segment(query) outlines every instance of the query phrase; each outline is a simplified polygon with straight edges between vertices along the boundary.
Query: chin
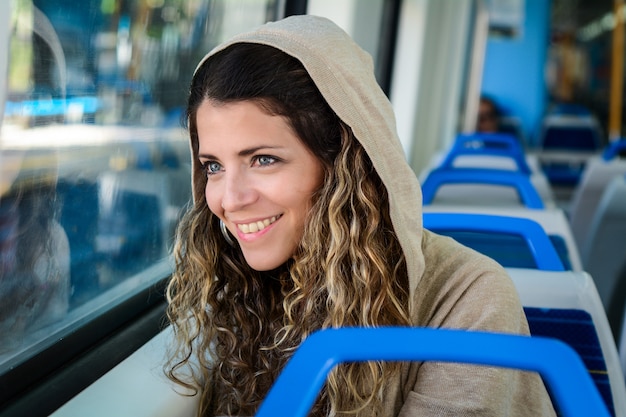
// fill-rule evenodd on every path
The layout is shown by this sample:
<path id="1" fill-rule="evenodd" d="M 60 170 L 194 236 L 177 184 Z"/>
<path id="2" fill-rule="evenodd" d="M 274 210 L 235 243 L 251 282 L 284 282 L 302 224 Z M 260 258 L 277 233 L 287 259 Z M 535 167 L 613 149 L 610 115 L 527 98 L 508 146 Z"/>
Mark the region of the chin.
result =
<path id="1" fill-rule="evenodd" d="M 242 253 L 246 262 L 250 268 L 260 272 L 265 272 L 274 270 L 285 264 L 291 257 L 294 250 L 290 247 L 286 248 L 279 245 L 269 245 L 269 244 L 264 247 L 251 249 L 244 246 L 242 248 Z"/>
<path id="2" fill-rule="evenodd" d="M 256 271 L 263 272 L 274 270 L 278 268 L 285 263 L 285 260 L 279 260 L 273 261 L 266 258 L 261 260 L 258 259 L 250 260 L 246 257 L 246 261 L 250 267 Z"/>

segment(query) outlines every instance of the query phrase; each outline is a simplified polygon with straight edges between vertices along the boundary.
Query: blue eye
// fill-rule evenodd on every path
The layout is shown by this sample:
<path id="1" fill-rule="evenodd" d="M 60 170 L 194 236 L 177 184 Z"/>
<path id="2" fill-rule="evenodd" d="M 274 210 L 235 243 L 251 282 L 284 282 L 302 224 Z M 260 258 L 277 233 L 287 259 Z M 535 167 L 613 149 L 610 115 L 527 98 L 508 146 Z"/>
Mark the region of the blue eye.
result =
<path id="1" fill-rule="evenodd" d="M 265 155 L 261 155 L 256 157 L 256 159 L 259 165 L 263 166 L 270 165 L 277 161 L 277 158 L 271 156 Z"/>
<path id="2" fill-rule="evenodd" d="M 205 171 L 207 176 L 213 175 L 217 173 L 221 170 L 221 166 L 218 162 L 212 161 L 208 161 L 204 163 L 203 164 L 203 168 Z"/>

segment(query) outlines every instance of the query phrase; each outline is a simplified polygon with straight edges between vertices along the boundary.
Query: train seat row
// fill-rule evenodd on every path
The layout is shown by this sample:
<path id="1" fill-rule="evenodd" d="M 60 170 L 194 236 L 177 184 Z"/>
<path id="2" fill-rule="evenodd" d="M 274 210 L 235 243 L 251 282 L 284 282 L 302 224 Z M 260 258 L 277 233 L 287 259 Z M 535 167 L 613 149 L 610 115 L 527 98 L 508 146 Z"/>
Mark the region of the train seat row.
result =
<path id="1" fill-rule="evenodd" d="M 626 190 L 624 175 L 626 175 L 626 138 L 611 142 L 601 153 L 590 158 L 580 180 L 575 189 L 569 210 L 570 222 L 575 239 L 579 248 L 584 269 L 593 276 L 615 337 L 618 343 L 623 371 L 626 373 L 626 264 L 624 260 L 626 253 Z"/>
<path id="2" fill-rule="evenodd" d="M 482 214 L 466 214 L 458 213 L 424 213 L 424 225 L 427 229 L 456 238 L 458 232 L 476 231 L 485 233 L 519 235 L 524 240 L 534 261 L 534 266 L 519 268 L 504 264 L 518 290 L 530 327 L 532 335 L 552 337 L 563 341 L 575 349 L 584 361 L 594 382 L 613 416 L 624 415 L 626 411 L 625 385 L 619 357 L 607 317 L 591 276 L 583 271 L 565 271 L 559 257 L 547 236 L 539 224 L 530 219 Z M 500 252 L 519 252 L 519 246 L 510 246 L 499 237 L 492 235 L 500 246 Z M 461 242 L 479 251 L 491 255 L 480 246 L 461 238 Z M 507 261 L 511 258 L 501 257 L 495 259 Z"/>
<path id="3" fill-rule="evenodd" d="M 582 261 L 565 212 L 555 204 L 554 198 L 549 184 L 533 160 L 525 156 L 520 144 L 506 135 L 480 134 L 478 135 L 459 135 L 447 156 L 443 158 L 439 155 L 435 156 L 431 165 L 420 174 L 423 192 L 424 212 L 449 212 L 484 213 L 529 218 L 540 223 L 549 235 L 566 268 L 578 271 L 582 270 Z M 503 169 L 503 161 L 514 161 L 518 169 Z M 465 159 L 465 164 L 460 166 L 453 163 L 462 155 Z M 510 261 L 518 260 L 523 263 L 511 266 L 524 266 L 523 259 L 514 254 Z M 491 247 L 494 251 L 498 251 L 499 244 L 492 240 Z M 543 187 L 544 192 L 538 192 L 537 186 Z M 470 149 L 466 144 L 473 144 Z M 537 180 L 532 181 L 533 175 Z"/>
<path id="4" fill-rule="evenodd" d="M 601 303 L 592 278 L 588 273 L 568 271 L 556 273 L 552 272 L 515 269 L 508 268 L 508 272 L 517 288 L 522 302 L 532 335 L 556 338 L 567 343 L 579 354 L 612 416 L 624 415 L 626 407 L 624 380 L 619 361 L 619 357 L 607 318 Z"/>
<path id="5" fill-rule="evenodd" d="M 618 351 L 609 322 L 592 274 L 585 272 L 566 214 L 560 207 L 546 206 L 537 191 L 533 194 L 528 172 L 522 168 L 505 174 L 514 179 L 504 179 L 502 167 L 490 163 L 494 151 L 489 151 L 479 159 L 474 159 L 472 168 L 458 167 L 445 163 L 447 159 L 438 157 L 439 166 L 436 162 L 420 176 L 424 190 L 424 225 L 433 231 L 450 236 L 473 248 L 494 258 L 507 268 L 519 292 L 533 334 L 558 338 L 573 347 L 583 359 L 611 414 L 615 416 L 626 416 L 626 389 Z M 493 190 L 487 199 L 475 183 L 509 185 L 519 197 L 514 202 L 509 195 L 500 194 L 506 202 L 495 205 L 489 204 L 496 195 Z M 439 190 L 446 181 L 466 186 L 464 198 L 439 198 Z M 554 223 L 540 218 L 548 213 L 560 220 L 557 231 Z M 558 240 L 548 238 L 554 234 L 563 237 L 569 245 L 559 247 Z M 533 237 L 533 230 L 538 230 L 542 238 Z M 517 161 L 525 160 L 513 155 Z M 524 222 L 535 223 L 528 227 Z M 546 243 L 552 248 L 545 250 Z"/>
<path id="6" fill-rule="evenodd" d="M 453 168 L 459 168 L 478 169 L 487 166 L 491 169 L 499 169 L 503 171 L 501 177 L 512 177 L 511 181 L 530 182 L 534 191 L 538 192 L 543 204 L 549 207 L 555 206 L 555 199 L 549 182 L 542 170 L 536 157 L 525 153 L 521 143 L 513 135 L 502 133 L 487 133 L 483 134 L 461 134 L 457 136 L 448 150 L 433 157 L 429 166 L 419 174 L 422 185 L 434 170 L 448 172 Z M 507 204 L 512 205 L 519 201 L 511 189 L 491 187 L 482 187 L 480 194 L 483 199 L 488 198 L 488 204 L 493 205 Z M 463 188 L 451 185 L 445 189 L 440 190 L 439 199 L 466 200 L 472 200 L 472 195 L 465 192 Z M 505 193 L 511 194 L 507 199 L 503 198 Z"/>

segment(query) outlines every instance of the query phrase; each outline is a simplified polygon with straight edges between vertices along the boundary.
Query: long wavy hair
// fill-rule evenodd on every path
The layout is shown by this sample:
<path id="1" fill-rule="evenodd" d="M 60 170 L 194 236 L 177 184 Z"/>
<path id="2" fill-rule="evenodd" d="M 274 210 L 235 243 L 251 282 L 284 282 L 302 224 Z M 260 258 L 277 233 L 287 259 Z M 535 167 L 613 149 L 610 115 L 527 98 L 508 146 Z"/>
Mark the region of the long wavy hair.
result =
<path id="1" fill-rule="evenodd" d="M 171 379 L 201 394 L 199 415 L 253 415 L 292 353 L 312 331 L 327 327 L 408 325 L 408 277 L 405 258 L 392 226 L 387 193 L 368 156 L 349 128 L 333 112 L 300 62 L 296 59 L 272 47 L 241 42 L 219 52 L 204 62 L 193 77 L 187 108 L 188 124 L 194 157 L 198 151 L 196 111 L 204 99 L 222 103 L 252 100 L 269 114 L 282 116 L 302 141 L 322 162 L 325 172 L 324 182 L 312 197 L 312 205 L 301 241 L 291 259 L 274 271 L 261 272 L 250 269 L 237 245 L 231 247 L 220 233 L 217 217 L 210 212 L 203 195 L 207 179 L 195 163 L 195 200 L 180 222 L 174 249 L 176 268 L 167 290 L 168 314 L 176 336 L 176 342 L 165 370 Z M 341 365 L 332 372 L 313 409 L 312 415 L 376 415 L 380 413 L 385 380 L 397 374 L 399 363 L 368 362 Z"/>

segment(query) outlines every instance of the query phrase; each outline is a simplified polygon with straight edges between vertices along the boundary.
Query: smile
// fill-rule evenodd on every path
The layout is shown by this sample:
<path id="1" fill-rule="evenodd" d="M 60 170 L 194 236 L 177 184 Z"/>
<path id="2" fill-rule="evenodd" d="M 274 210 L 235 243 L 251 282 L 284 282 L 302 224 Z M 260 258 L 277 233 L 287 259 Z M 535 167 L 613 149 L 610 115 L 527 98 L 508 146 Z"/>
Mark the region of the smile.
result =
<path id="1" fill-rule="evenodd" d="M 237 224 L 237 228 L 243 233 L 246 234 L 251 233 L 255 233 L 264 229 L 273 223 L 282 216 L 273 216 L 273 217 L 265 219 L 261 221 L 258 221 L 246 224 Z"/>

